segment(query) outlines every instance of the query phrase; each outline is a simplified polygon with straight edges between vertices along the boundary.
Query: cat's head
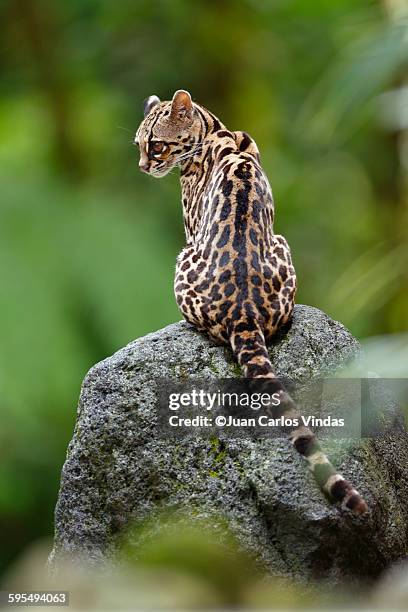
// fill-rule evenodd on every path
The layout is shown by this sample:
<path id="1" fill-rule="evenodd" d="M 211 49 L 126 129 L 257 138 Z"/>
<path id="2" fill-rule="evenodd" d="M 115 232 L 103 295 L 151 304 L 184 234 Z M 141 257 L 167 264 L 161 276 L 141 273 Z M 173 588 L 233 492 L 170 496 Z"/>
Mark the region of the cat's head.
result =
<path id="1" fill-rule="evenodd" d="M 142 171 L 156 177 L 163 177 L 174 167 L 193 155 L 200 141 L 201 124 L 197 116 L 190 94 L 183 90 L 177 90 L 170 102 L 161 102 L 157 96 L 151 96 L 144 101 L 144 118 L 137 131 L 134 142 L 139 146 L 140 154 L 139 166 Z"/>

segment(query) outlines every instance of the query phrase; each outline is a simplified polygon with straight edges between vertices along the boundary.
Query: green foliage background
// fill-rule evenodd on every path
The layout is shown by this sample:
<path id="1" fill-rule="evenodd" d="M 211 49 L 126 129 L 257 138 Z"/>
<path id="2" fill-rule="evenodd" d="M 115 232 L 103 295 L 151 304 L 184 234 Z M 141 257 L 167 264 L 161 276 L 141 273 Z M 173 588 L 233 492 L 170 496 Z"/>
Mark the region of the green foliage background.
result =
<path id="1" fill-rule="evenodd" d="M 178 88 L 189 89 L 194 99 L 211 109 L 232 129 L 245 129 L 256 139 L 274 191 L 277 213 L 276 230 L 289 238 L 299 279 L 298 301 L 316 306 L 343 322 L 358 337 L 395 334 L 406 329 L 408 300 L 407 267 L 407 201 L 408 137 L 407 86 L 408 35 L 405 2 L 362 0 L 194 0 L 58 0 L 6 0 L 1 3 L 0 172 L 2 189 L 0 207 L 0 456 L 0 571 L 32 540 L 52 532 L 52 517 L 64 453 L 72 431 L 80 382 L 90 366 L 135 338 L 180 318 L 172 294 L 174 260 L 184 241 L 176 172 L 161 182 L 139 174 L 133 136 L 140 121 L 143 98 L 154 93 L 168 100 Z"/>

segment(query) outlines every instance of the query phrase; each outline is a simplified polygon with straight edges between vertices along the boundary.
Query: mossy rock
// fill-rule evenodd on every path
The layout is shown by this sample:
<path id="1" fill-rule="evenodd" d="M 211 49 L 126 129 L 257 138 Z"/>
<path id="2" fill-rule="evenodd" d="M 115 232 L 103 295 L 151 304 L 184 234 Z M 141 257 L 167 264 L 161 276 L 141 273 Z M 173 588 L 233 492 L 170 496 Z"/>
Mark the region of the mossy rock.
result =
<path id="1" fill-rule="evenodd" d="M 66 554 L 83 557 L 94 563 L 105 562 L 114 554 L 119 536 L 129 524 L 137 524 L 164 512 L 189 512 L 192 521 L 222 515 L 244 550 L 254 553 L 266 572 L 309 579 L 362 580 L 376 577 L 388 565 L 408 554 L 408 480 L 405 472 L 408 461 L 408 439 L 391 401 L 382 407 L 393 426 L 376 439 L 331 445 L 333 459 L 340 471 L 353 482 L 369 503 L 369 516 L 357 517 L 329 503 L 317 486 L 305 463 L 286 438 L 266 438 L 258 440 L 224 438 L 222 442 L 208 438 L 170 439 L 158 430 L 157 395 L 166 380 L 204 379 L 209 380 L 237 376 L 237 369 L 229 349 L 215 345 L 183 321 L 136 340 L 90 370 L 82 386 L 76 426 L 63 469 L 56 513 L 55 547 L 50 560 L 56 568 L 60 558 Z M 360 355 L 360 345 L 343 326 L 315 308 L 296 305 L 292 324 L 282 331 L 269 348 L 272 361 L 279 375 L 299 380 L 325 376 L 340 369 Z"/>

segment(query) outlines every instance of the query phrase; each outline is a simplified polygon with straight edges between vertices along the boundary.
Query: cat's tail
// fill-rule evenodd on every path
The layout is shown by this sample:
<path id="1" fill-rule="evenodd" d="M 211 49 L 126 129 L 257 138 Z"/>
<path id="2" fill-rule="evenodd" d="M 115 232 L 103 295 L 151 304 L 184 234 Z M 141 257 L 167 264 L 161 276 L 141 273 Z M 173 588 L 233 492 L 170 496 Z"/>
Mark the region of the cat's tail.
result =
<path id="1" fill-rule="evenodd" d="M 358 515 L 367 512 L 368 507 L 365 501 L 351 483 L 338 473 L 322 449 L 315 435 L 307 426 L 297 426 L 292 429 L 285 428 L 294 447 L 306 460 L 321 490 L 333 500 L 337 501 Z M 230 342 L 235 356 L 242 369 L 245 378 L 273 379 L 275 381 L 274 390 L 280 394 L 279 415 L 295 421 L 301 422 L 297 407 L 291 397 L 277 379 L 269 357 L 263 333 L 259 325 L 252 321 L 245 321 L 237 324 L 230 335 Z"/>

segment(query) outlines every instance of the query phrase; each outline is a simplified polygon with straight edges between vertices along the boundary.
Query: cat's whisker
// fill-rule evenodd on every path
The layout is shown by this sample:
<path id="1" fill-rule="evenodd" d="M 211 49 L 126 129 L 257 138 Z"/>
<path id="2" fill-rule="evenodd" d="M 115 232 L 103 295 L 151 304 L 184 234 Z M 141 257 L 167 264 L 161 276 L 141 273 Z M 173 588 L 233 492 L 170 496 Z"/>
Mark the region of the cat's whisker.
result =
<path id="1" fill-rule="evenodd" d="M 121 129 L 130 133 L 134 134 L 134 131 L 128 128 L 121 126 L 117 126 L 116 125 L 117 129 Z"/>
<path id="2" fill-rule="evenodd" d="M 203 145 L 199 145 L 193 150 L 181 155 L 177 158 L 176 157 L 175 163 L 180 163 L 178 162 L 184 161 L 190 158 L 195 156 L 197 153 L 201 152 L 202 146 Z"/>
<path id="3" fill-rule="evenodd" d="M 190 155 L 194 154 L 201 149 L 202 149 L 203 145 L 203 143 L 197 143 L 191 150 L 187 151 L 180 156 L 183 156 Z"/>
<path id="4" fill-rule="evenodd" d="M 194 150 L 196 151 L 190 151 L 192 152 L 185 153 L 177 157 L 177 161 L 179 161 L 183 159 L 188 159 L 186 158 L 192 157 L 196 154 L 198 150 Z"/>

